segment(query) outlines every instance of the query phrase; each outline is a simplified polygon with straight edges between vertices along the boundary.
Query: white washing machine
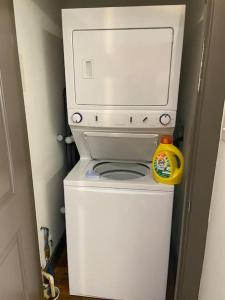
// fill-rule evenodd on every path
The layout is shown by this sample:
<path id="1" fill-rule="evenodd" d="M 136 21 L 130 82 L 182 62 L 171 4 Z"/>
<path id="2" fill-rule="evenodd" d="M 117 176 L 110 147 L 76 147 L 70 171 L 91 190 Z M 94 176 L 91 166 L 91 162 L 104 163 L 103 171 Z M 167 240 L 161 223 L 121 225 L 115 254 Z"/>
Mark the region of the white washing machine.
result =
<path id="1" fill-rule="evenodd" d="M 173 186 L 157 184 L 152 178 L 150 164 L 146 163 L 85 160 L 81 160 L 64 180 L 66 205 L 66 217 L 68 252 L 70 291 L 72 295 L 89 296 L 106 299 L 146 300 L 150 299 L 160 300 L 165 299 L 166 293 L 172 211 L 173 199 Z"/>
<path id="2" fill-rule="evenodd" d="M 106 8 L 72 9 L 63 10 L 63 31 L 65 62 L 67 94 L 68 121 L 81 158 L 78 163 L 64 180 L 70 294 L 74 295 L 91 296 L 105 299 L 124 300 L 165 300 L 169 254 L 173 193 L 173 187 L 156 183 L 151 175 L 151 161 L 161 134 L 173 134 L 176 118 L 177 103 L 184 25 L 185 5 L 177 6 L 114 7 Z"/>

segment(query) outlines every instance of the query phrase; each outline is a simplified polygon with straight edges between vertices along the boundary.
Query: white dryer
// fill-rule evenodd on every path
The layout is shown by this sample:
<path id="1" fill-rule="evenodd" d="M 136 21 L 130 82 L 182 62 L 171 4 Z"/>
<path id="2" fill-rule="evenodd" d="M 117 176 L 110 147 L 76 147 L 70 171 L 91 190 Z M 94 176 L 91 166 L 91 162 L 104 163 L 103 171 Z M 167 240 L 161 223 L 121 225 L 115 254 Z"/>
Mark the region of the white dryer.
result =
<path id="1" fill-rule="evenodd" d="M 79 295 L 118 300 L 165 300 L 169 252 L 173 195 L 173 187 L 154 182 L 151 173 L 151 161 L 161 134 L 172 134 L 175 126 L 184 25 L 185 5 L 174 6 L 116 7 L 104 8 L 74 9 L 63 10 L 63 31 L 66 77 L 68 116 L 69 124 L 81 157 L 79 162 L 64 180 L 70 294 Z"/>

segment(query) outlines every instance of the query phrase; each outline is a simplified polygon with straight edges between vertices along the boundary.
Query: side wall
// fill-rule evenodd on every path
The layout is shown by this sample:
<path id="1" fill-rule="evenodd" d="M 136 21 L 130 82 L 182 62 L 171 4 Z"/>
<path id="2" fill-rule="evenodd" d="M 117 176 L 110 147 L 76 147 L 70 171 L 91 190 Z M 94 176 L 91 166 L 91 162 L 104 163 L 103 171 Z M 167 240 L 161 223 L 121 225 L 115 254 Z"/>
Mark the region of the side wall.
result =
<path id="1" fill-rule="evenodd" d="M 185 159 L 185 164 L 186 166 L 191 164 L 190 159 L 190 144 L 193 138 L 195 122 L 194 123 L 198 97 L 198 88 L 202 57 L 205 25 L 205 0 L 200 0 L 196 1 L 192 0 L 187 7 L 186 14 L 186 19 L 182 61 L 180 85 L 177 119 L 176 132 L 177 137 L 183 137 L 183 142 L 179 145 L 182 149 Z M 173 244 L 177 256 L 179 254 L 179 250 L 181 234 L 182 220 L 186 213 L 185 200 L 185 195 L 187 187 L 187 181 L 189 169 L 185 167 L 185 177 L 181 185 L 176 186 L 175 191 L 175 196 L 173 218 Z"/>
<path id="2" fill-rule="evenodd" d="M 208 219 L 217 157 L 221 123 L 225 94 L 224 77 L 225 79 L 225 43 L 223 29 L 225 25 L 224 10 L 225 12 L 225 1 L 218 0 L 198 1 L 192 0 L 190 7 L 192 18 L 189 34 L 189 44 L 185 67 L 183 70 L 183 87 L 181 91 L 186 104 L 183 111 L 183 116 L 185 129 L 184 133 L 185 157 L 186 161 L 185 178 L 183 187 L 184 202 L 182 223 L 181 246 L 178 267 L 178 272 L 175 299 L 184 300 L 194 300 L 198 299 L 199 290 L 208 224 Z M 198 69 L 201 69 L 200 76 L 195 76 L 199 73 Z M 214 296 L 210 299 L 222 299 Z"/>
<path id="3" fill-rule="evenodd" d="M 225 200 L 225 184 L 224 186 L 225 178 L 225 141 L 223 140 L 221 135 L 219 146 L 214 182 L 213 189 L 209 219 L 206 245 L 204 262 L 199 295 L 199 300 L 225 299 L 225 287 L 224 283 L 225 273 Z"/>
<path id="4" fill-rule="evenodd" d="M 50 239 L 53 240 L 52 250 L 53 252 L 64 231 L 64 218 L 60 213 L 60 207 L 63 206 L 63 180 L 65 173 L 64 167 L 65 161 L 64 146 L 57 142 L 56 138 L 58 133 L 64 132 L 63 105 L 62 93 L 64 86 L 64 72 L 62 42 L 60 6 L 61 2 L 54 0 L 50 1 L 42 0 L 14 0 L 14 5 L 17 35 L 21 71 L 27 123 L 32 169 L 33 182 L 35 199 L 40 254 L 41 258 L 41 265 L 45 266 L 43 233 L 40 229 L 41 226 L 49 227 L 50 233 Z"/>

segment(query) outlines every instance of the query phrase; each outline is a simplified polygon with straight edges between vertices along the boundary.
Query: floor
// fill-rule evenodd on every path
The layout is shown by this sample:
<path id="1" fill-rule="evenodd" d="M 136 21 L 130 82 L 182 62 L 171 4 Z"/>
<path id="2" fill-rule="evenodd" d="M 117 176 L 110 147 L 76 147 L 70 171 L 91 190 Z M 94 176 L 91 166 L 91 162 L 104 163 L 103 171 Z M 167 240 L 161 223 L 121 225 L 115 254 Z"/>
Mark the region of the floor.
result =
<path id="1" fill-rule="evenodd" d="M 64 249 L 56 265 L 55 270 L 55 283 L 57 287 L 59 287 L 60 291 L 60 295 L 59 299 L 62 300 L 103 300 L 101 299 L 82 297 L 70 296 L 69 294 L 68 281 L 67 258 L 66 253 L 66 249 Z M 174 267 L 170 267 L 169 276 L 168 286 L 167 293 L 167 300 L 173 300 L 174 286 L 175 282 Z"/>

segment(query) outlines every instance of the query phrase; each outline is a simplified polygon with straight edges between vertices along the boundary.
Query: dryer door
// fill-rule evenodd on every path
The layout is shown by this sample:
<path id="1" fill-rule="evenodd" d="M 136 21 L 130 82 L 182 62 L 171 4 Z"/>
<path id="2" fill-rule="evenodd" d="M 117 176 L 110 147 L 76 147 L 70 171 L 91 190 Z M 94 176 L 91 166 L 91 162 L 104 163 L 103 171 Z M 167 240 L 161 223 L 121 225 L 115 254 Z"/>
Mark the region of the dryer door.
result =
<path id="1" fill-rule="evenodd" d="M 76 103 L 80 105 L 121 106 L 166 106 L 168 101 L 171 68 L 173 37 L 173 28 L 139 28 L 136 29 L 73 30 L 74 71 L 75 93 Z"/>

